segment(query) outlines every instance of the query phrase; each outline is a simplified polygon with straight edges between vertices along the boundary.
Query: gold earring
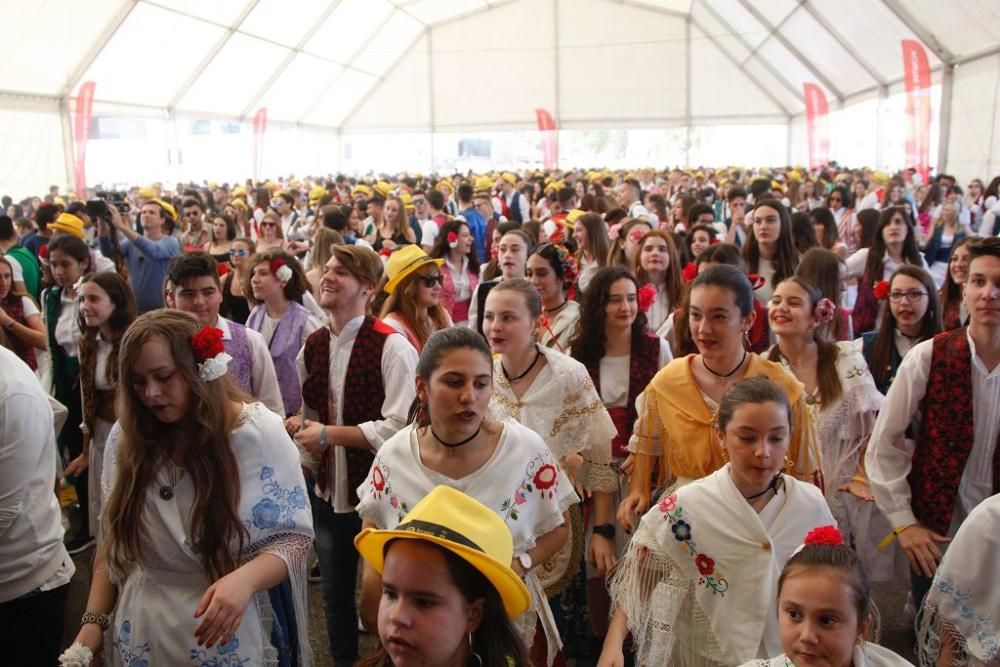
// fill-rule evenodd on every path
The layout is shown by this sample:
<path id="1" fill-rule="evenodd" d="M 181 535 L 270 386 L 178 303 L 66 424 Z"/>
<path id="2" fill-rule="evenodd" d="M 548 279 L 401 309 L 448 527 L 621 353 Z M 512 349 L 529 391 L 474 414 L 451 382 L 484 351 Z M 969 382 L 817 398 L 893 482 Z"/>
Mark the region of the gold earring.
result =
<path id="1" fill-rule="evenodd" d="M 724 462 L 728 462 L 729 460 L 728 452 L 726 448 L 722 446 L 721 451 L 722 457 Z"/>
<path id="2" fill-rule="evenodd" d="M 791 474 L 794 468 L 794 461 L 790 459 L 786 454 L 784 457 L 784 466 L 786 474 Z"/>

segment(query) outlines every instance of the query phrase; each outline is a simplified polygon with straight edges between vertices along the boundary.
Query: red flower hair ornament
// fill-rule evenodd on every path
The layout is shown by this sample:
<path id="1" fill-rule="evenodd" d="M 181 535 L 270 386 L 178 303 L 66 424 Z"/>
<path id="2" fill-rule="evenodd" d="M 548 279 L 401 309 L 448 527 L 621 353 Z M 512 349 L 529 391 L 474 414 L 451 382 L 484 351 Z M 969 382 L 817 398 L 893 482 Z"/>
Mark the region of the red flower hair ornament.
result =
<path id="1" fill-rule="evenodd" d="M 225 352 L 222 330 L 214 327 L 205 326 L 191 337 L 191 345 L 197 364 L 197 368 L 200 379 L 205 382 L 210 382 L 226 375 L 229 363 L 233 358 Z"/>
<path id="2" fill-rule="evenodd" d="M 639 312 L 646 313 L 655 301 L 656 297 L 656 289 L 652 284 L 648 283 L 639 288 L 637 295 L 637 303 Z"/>
<path id="3" fill-rule="evenodd" d="M 806 536 L 804 542 L 806 546 L 819 544 L 828 545 L 839 546 L 844 544 L 843 536 L 840 530 L 834 525 L 827 525 L 818 527 L 810 531 Z"/>
<path id="4" fill-rule="evenodd" d="M 453 249 L 457 248 L 458 244 L 458 236 L 456 232 L 450 231 L 447 235 L 447 240 L 449 248 Z"/>
<path id="5" fill-rule="evenodd" d="M 272 274 L 280 281 L 283 286 L 289 282 L 293 278 L 293 273 L 290 267 L 288 267 L 284 259 L 280 257 L 276 257 L 269 261 L 269 268 Z"/>
<path id="6" fill-rule="evenodd" d="M 888 299 L 890 286 L 888 281 L 882 280 L 874 283 L 873 288 L 874 296 L 879 300 L 883 301 Z"/>
<path id="7" fill-rule="evenodd" d="M 686 283 L 691 284 L 698 275 L 698 269 L 697 265 L 693 262 L 686 265 L 682 271 L 682 277 Z"/>

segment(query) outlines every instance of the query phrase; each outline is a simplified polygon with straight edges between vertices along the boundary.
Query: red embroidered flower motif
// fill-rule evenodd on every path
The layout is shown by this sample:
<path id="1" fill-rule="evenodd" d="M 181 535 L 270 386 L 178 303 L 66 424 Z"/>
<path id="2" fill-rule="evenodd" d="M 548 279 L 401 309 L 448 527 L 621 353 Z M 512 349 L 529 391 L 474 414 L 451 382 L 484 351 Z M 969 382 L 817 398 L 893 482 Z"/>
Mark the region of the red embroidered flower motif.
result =
<path id="1" fill-rule="evenodd" d="M 826 525 L 811 530 L 806 536 L 804 542 L 805 545 L 821 544 L 832 545 L 844 545 L 842 532 L 836 527 L 832 525 Z"/>
<path id="2" fill-rule="evenodd" d="M 191 344 L 196 360 L 200 363 L 211 359 L 224 352 L 223 335 L 222 331 L 214 327 L 205 326 L 199 331 L 191 337 Z"/>
<path id="3" fill-rule="evenodd" d="M 692 262 L 687 264 L 682 271 L 682 277 L 686 283 L 692 283 L 697 276 L 698 272 L 698 266 Z"/>
<path id="4" fill-rule="evenodd" d="M 643 313 L 647 312 L 656 299 L 656 289 L 652 284 L 648 283 L 640 288 L 637 293 L 637 300 L 638 310 Z"/>
<path id="5" fill-rule="evenodd" d="M 889 283 L 884 279 L 873 284 L 873 288 L 874 296 L 879 300 L 887 300 L 889 293 Z"/>
<path id="6" fill-rule="evenodd" d="M 695 564 L 699 572 L 703 576 L 711 575 L 714 571 L 714 567 L 715 563 L 713 559 L 704 554 L 698 554 L 695 560 Z"/>
<path id="7" fill-rule="evenodd" d="M 374 466 L 372 469 L 372 483 L 373 487 L 376 492 L 380 491 L 384 488 L 385 484 L 385 479 L 383 474 L 379 466 Z"/>
<path id="8" fill-rule="evenodd" d="M 662 499 L 658 505 L 658 507 L 663 513 L 672 512 L 676 507 L 676 503 L 677 497 L 675 492 L 666 498 Z"/>
<path id="9" fill-rule="evenodd" d="M 543 492 L 553 487 L 556 483 L 558 479 L 558 472 L 554 465 L 550 464 L 545 464 L 535 473 L 533 481 L 538 490 Z"/>

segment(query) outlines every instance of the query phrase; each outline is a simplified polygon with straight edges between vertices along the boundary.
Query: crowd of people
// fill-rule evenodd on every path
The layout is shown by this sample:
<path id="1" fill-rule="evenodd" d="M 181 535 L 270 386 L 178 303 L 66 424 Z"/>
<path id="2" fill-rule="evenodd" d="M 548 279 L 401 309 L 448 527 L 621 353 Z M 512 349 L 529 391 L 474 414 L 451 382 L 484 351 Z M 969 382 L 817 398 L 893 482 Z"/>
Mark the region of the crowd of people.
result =
<path id="1" fill-rule="evenodd" d="M 319 583 L 329 656 L 334 665 L 650 665 L 709 666 L 770 665 L 890 666 L 911 664 L 880 644 L 870 583 L 898 582 L 911 590 L 906 607 L 881 611 L 911 618 L 921 665 L 1000 665 L 1000 602 L 995 591 L 1000 512 L 1000 176 L 963 187 L 945 173 L 924 184 L 913 169 L 892 174 L 831 166 L 821 169 L 585 170 L 287 179 L 278 182 L 134 187 L 126 191 L 3 199 L 0 232 L 0 630 L 16 665 L 311 665 L 308 611 L 308 582 Z M 86 609 L 71 647 L 62 643 L 74 554 L 94 551 Z M 377 634 L 377 652 L 361 656 L 361 632 Z"/>

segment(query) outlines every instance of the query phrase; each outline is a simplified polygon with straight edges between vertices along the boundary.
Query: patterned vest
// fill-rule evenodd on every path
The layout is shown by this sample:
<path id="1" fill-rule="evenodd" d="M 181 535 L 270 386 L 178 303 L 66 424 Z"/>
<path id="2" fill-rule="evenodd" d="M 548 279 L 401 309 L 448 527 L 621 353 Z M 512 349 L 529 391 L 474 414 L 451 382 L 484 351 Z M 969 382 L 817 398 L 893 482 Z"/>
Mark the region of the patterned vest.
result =
<path id="1" fill-rule="evenodd" d="M 269 345 L 269 349 L 274 365 L 286 416 L 293 414 L 299 410 L 301 403 L 301 389 L 296 364 L 296 358 L 301 348 L 302 333 L 311 313 L 303 306 L 296 302 L 291 302 L 275 328 Z M 261 332 L 267 308 L 262 304 L 255 307 L 248 318 L 246 327 Z"/>
<path id="2" fill-rule="evenodd" d="M 859 282 L 856 302 L 852 314 L 854 335 L 859 335 L 875 329 L 880 304 L 874 293 L 874 283 L 881 279 L 869 275 L 867 271 Z"/>
<path id="3" fill-rule="evenodd" d="M 252 354 L 244 326 L 231 321 L 228 322 L 231 338 L 223 341 L 225 350 L 232 358 L 228 371 L 229 378 L 246 393 L 252 396 L 256 396 L 252 382 Z"/>
<path id="4" fill-rule="evenodd" d="M 36 371 L 38 367 L 34 347 L 16 335 L 8 331 L 6 336 L 9 348 L 30 367 L 32 371 Z M 24 315 L 24 306 L 21 295 L 10 294 L 0 305 L 13 320 L 27 327 Z"/>
<path id="5" fill-rule="evenodd" d="M 385 389 L 381 369 L 382 354 L 386 338 L 397 330 L 371 316 L 366 316 L 355 338 L 342 388 L 330 388 L 330 333 L 327 327 L 319 329 L 309 336 L 304 347 L 304 359 L 307 375 L 302 385 L 302 401 L 317 412 L 321 423 L 329 425 L 335 422 L 329 411 L 331 390 L 342 389 L 342 425 L 355 426 L 365 422 L 382 419 L 381 409 L 385 398 Z M 351 505 L 356 505 L 359 501 L 356 490 L 366 477 L 374 459 L 373 452 L 351 447 L 346 449 L 348 486 L 348 498 Z M 327 478 L 325 473 L 330 464 L 331 448 L 323 453 L 318 479 L 324 485 Z"/>
<path id="6" fill-rule="evenodd" d="M 939 534 L 946 535 L 951 522 L 953 510 L 959 487 L 975 439 L 971 351 L 966 338 L 966 328 L 935 335 L 926 393 L 921 404 L 922 420 L 908 480 L 912 494 L 912 509 L 918 521 Z M 1000 478 L 1000 447 L 996 447 L 993 457 L 993 492 L 997 494 Z"/>
<path id="7" fill-rule="evenodd" d="M 633 344 L 629 362 L 629 385 L 626 407 L 609 410 L 615 422 L 618 432 L 613 442 L 613 452 L 616 457 L 628 456 L 627 446 L 637 415 L 635 404 L 636 400 L 659 370 L 660 339 L 651 333 L 640 338 L 638 345 Z M 600 396 L 600 363 L 598 362 L 586 367 Z"/>

